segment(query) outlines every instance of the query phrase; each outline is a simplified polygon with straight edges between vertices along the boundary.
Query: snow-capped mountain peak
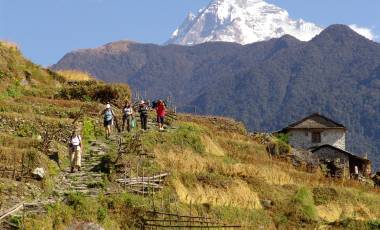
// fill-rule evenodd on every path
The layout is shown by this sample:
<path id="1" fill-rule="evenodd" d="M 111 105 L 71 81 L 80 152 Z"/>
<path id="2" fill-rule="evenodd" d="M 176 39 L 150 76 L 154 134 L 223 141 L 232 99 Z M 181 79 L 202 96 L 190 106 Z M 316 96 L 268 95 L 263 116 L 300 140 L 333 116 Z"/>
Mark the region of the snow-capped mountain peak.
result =
<path id="1" fill-rule="evenodd" d="M 172 38 L 167 42 L 176 44 L 189 45 L 197 44 L 210 41 L 226 41 L 244 44 L 271 39 L 287 34 L 291 35 L 301 40 L 306 41 L 311 39 L 322 31 L 322 28 L 312 23 L 309 23 L 302 20 L 294 20 L 290 18 L 287 11 L 272 4 L 267 3 L 263 0 L 213 0 L 207 7 L 199 11 L 197 15 L 191 13 L 177 30 L 173 33 Z"/>

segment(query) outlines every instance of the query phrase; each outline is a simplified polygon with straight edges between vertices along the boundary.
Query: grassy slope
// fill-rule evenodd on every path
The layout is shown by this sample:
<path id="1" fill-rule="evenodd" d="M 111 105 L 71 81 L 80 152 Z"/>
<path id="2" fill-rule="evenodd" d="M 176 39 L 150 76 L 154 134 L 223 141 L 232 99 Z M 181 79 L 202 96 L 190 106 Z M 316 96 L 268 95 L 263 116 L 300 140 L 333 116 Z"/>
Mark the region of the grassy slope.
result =
<path id="1" fill-rule="evenodd" d="M 146 143 L 157 156 L 156 160 L 160 167 L 172 172 L 170 183 L 171 191 L 175 191 L 180 201 L 186 204 L 195 203 L 199 213 L 210 215 L 231 223 L 237 223 L 249 226 L 271 228 L 299 228 L 304 225 L 311 229 L 315 225 L 322 225 L 328 222 L 345 221 L 342 226 L 353 224 L 367 224 L 349 220 L 366 221 L 380 219 L 380 196 L 379 192 L 349 181 L 336 181 L 328 180 L 318 173 L 312 174 L 294 169 L 289 163 L 269 158 L 265 150 L 265 146 L 259 144 L 246 134 L 242 125 L 231 120 L 220 118 L 179 116 L 178 129 L 172 133 L 161 134 L 156 132 L 149 133 L 145 138 Z M 274 205 L 268 208 L 261 205 L 263 200 L 272 200 Z"/>
<path id="2" fill-rule="evenodd" d="M 264 147 L 248 136 L 243 126 L 231 120 L 222 118 L 196 117 L 181 115 L 173 125 L 176 129 L 163 133 L 152 130 L 143 136 L 144 147 L 156 157 L 152 160 L 147 158 L 144 163 L 148 172 L 170 171 L 171 175 L 164 190 L 155 196 L 156 203 L 173 198 L 179 203 L 166 203 L 164 210 L 169 211 L 177 210 L 188 215 L 191 202 L 193 214 L 206 215 L 230 224 L 241 224 L 248 228 L 285 229 L 305 228 L 310 229 L 328 222 L 335 228 L 369 228 L 379 224 L 380 214 L 380 197 L 379 192 L 354 183 L 328 180 L 318 174 L 311 174 L 294 169 L 289 163 L 269 158 Z M 87 97 L 82 100 L 64 100 L 56 98 L 57 92 L 66 87 L 66 83 L 57 75 L 41 68 L 24 59 L 15 48 L 5 46 L 0 44 L 0 120 L 0 167 L 9 166 L 16 159 L 20 164 L 22 152 L 29 156 L 31 166 L 42 166 L 48 170 L 46 179 L 41 182 L 30 180 L 28 184 L 0 178 L 0 203 L 2 208 L 24 195 L 26 200 L 49 196 L 59 169 L 56 163 L 40 150 L 40 136 L 47 130 L 53 130 L 63 127 L 62 135 L 53 143 L 52 148 L 59 153 L 62 168 L 67 166 L 67 150 L 63 139 L 73 127 L 72 122 L 81 109 L 86 115 L 83 131 L 87 138 L 103 138 L 96 113 L 101 109 L 100 104 Z M 47 215 L 31 216 L 25 219 L 26 229 L 61 229 L 77 220 L 91 221 L 99 223 L 107 229 L 121 229 L 134 228 L 141 219 L 144 210 L 151 209 L 151 200 L 126 193 L 117 195 L 87 198 L 77 194 L 68 195 L 65 203 L 59 203 L 49 206 Z M 262 200 L 271 200 L 274 204 L 268 208 L 262 205 Z M 132 154 L 125 157 L 136 160 L 136 156 Z M 28 73 L 32 74 L 30 79 L 26 81 Z M 112 181 L 113 172 L 108 179 Z M 116 157 L 113 150 L 111 157 Z"/>

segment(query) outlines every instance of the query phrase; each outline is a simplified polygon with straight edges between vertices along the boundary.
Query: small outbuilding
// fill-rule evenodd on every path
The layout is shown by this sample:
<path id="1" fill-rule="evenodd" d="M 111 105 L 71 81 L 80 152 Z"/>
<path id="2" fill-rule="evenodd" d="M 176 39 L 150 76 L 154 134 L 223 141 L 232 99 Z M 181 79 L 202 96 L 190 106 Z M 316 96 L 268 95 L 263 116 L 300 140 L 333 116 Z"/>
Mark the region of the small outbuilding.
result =
<path id="1" fill-rule="evenodd" d="M 314 155 L 319 158 L 320 164 L 325 166 L 327 171 L 329 175 L 333 177 L 344 178 L 354 178 L 360 176 L 369 177 L 371 174 L 371 161 L 367 159 L 359 157 L 347 151 L 338 148 L 331 145 L 322 145 L 311 150 Z"/>
<path id="2" fill-rule="evenodd" d="M 346 134 L 347 130 L 345 126 L 336 122 L 331 119 L 317 113 L 315 113 L 301 120 L 296 122 L 281 130 L 280 133 L 288 134 L 289 138 L 289 144 L 295 148 L 305 149 L 309 149 L 328 144 L 336 147 L 345 151 L 346 147 Z"/>

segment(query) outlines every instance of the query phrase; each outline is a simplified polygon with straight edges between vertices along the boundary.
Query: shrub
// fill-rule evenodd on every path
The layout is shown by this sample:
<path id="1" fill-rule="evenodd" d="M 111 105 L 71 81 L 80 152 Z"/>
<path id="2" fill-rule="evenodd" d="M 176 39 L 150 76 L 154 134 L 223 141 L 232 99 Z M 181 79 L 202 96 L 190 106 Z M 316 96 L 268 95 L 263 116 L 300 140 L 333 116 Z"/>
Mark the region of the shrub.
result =
<path id="1" fill-rule="evenodd" d="M 84 117 L 83 122 L 83 136 L 84 140 L 92 140 L 96 138 L 95 135 L 95 125 L 91 119 L 87 117 Z"/>
<path id="2" fill-rule="evenodd" d="M 293 198 L 292 201 L 295 207 L 295 213 L 301 220 L 308 221 L 316 221 L 318 217 L 316 208 L 314 202 L 313 194 L 312 193 L 308 188 L 304 187 L 301 187 L 297 192 Z"/>
<path id="3" fill-rule="evenodd" d="M 277 139 L 283 142 L 288 144 L 289 142 L 289 136 L 290 135 L 281 133 L 277 135 Z"/>
<path id="4" fill-rule="evenodd" d="M 20 137 L 32 137 L 38 134 L 38 132 L 35 126 L 30 123 L 21 123 L 16 129 L 16 135 Z"/>
<path id="5" fill-rule="evenodd" d="M 372 220 L 368 222 L 368 225 L 370 229 L 380 229 L 380 219 L 375 219 L 377 220 Z"/>
<path id="6" fill-rule="evenodd" d="M 88 101 L 95 101 L 103 103 L 107 103 L 109 102 L 121 108 L 127 99 L 128 100 L 132 97 L 128 85 L 124 84 L 105 84 L 104 82 L 91 80 L 92 81 L 85 81 L 66 84 L 60 91 L 56 97 L 66 99 L 74 99 Z"/>
<path id="7" fill-rule="evenodd" d="M 108 210 L 104 207 L 100 207 L 97 212 L 97 217 L 98 221 L 102 222 L 106 219 L 108 212 Z"/>
<path id="8" fill-rule="evenodd" d="M 182 147 L 187 147 L 192 149 L 196 152 L 200 153 L 204 153 L 205 149 L 201 139 L 201 129 L 197 126 L 195 124 L 189 123 L 182 123 L 178 129 L 174 132 L 172 133 L 171 137 L 173 144 L 178 145 Z"/>
<path id="9" fill-rule="evenodd" d="M 85 72 L 77 70 L 61 70 L 56 72 L 61 75 L 66 81 L 89 81 L 94 79 L 95 78 L 88 73 L 89 72 Z"/>

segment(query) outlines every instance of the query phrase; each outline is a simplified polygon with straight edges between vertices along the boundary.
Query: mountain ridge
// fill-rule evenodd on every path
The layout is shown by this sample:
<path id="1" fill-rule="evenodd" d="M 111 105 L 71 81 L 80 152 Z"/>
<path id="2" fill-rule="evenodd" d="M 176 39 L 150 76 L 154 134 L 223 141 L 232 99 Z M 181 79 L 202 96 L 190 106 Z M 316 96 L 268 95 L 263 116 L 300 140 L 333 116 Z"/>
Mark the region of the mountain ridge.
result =
<path id="1" fill-rule="evenodd" d="M 322 31 L 322 28 L 312 23 L 306 22 L 302 19 L 298 20 L 291 19 L 287 11 L 275 5 L 266 2 L 262 0 L 213 0 L 204 8 L 200 10 L 197 15 L 190 13 L 179 28 L 173 34 L 171 39 L 167 43 L 172 43 L 184 45 L 192 45 L 212 41 L 229 41 L 244 44 L 276 38 L 280 37 L 285 34 L 291 34 L 301 40 L 305 41 L 309 40 Z"/>

